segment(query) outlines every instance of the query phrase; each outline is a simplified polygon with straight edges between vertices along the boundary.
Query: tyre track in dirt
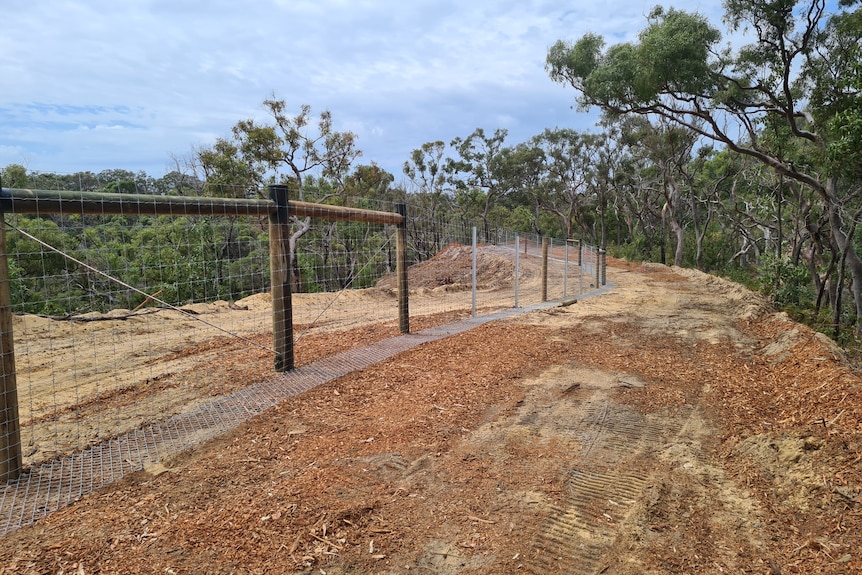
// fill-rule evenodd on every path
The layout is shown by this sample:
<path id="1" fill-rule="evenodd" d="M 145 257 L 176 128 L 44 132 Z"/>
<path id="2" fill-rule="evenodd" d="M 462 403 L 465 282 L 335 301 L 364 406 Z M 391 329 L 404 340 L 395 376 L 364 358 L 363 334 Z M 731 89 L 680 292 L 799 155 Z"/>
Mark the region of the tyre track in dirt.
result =
<path id="1" fill-rule="evenodd" d="M 689 401 L 651 414 L 620 401 L 622 392 L 635 392 L 652 384 L 639 374 L 583 366 L 576 361 L 537 378 L 542 386 L 552 385 L 560 407 L 540 402 L 533 410 L 569 423 L 561 434 L 573 438 L 572 445 L 577 447 L 576 466 L 558 471 L 565 476 L 563 495 L 542 509 L 547 518 L 531 539 L 532 553 L 523 559 L 525 572 L 537 574 L 594 575 L 608 572 L 639 573 L 647 567 L 632 549 L 644 548 L 643 541 L 667 529 L 686 529 L 682 521 L 692 519 L 687 510 L 665 523 L 656 520 L 674 504 L 677 484 L 698 484 L 709 478 L 709 489 L 689 488 L 688 494 L 697 508 L 713 497 L 715 515 L 703 523 L 709 526 L 721 524 L 728 517 L 736 517 L 746 528 L 739 537 L 729 537 L 726 542 L 746 540 L 744 554 L 756 554 L 762 545 L 760 532 L 750 527 L 760 525 L 760 509 L 709 459 L 703 441 L 713 432 L 703 413 Z M 733 317 L 707 300 L 709 296 L 693 290 L 663 289 L 660 282 L 637 286 L 624 282 L 623 291 L 586 305 L 600 307 L 602 312 L 617 305 L 619 316 L 603 314 L 598 324 L 587 314 L 579 324 L 584 331 L 599 333 L 618 330 L 621 337 L 611 336 L 617 351 L 607 346 L 606 353 L 624 357 L 626 348 L 635 344 L 626 333 L 641 333 L 635 339 L 675 335 L 684 349 L 685 341 L 736 341 L 740 348 L 748 344 L 746 338 L 737 335 Z M 731 552 L 724 562 L 709 564 L 715 570 L 733 566 L 738 557 Z M 532 413 L 522 420 L 530 428 L 544 425 Z M 557 323 L 553 313 L 546 313 L 543 324 Z M 676 314 L 683 304 L 687 312 L 684 320 Z M 649 305 L 649 311 L 641 315 L 641 302 Z M 591 357 L 591 364 L 602 364 L 601 358 Z M 626 299 L 625 305 L 612 301 L 618 298 Z"/>
<path id="2" fill-rule="evenodd" d="M 533 539 L 532 546 L 534 552 L 525 562 L 526 572 L 538 574 L 550 573 L 591 574 L 600 572 L 606 557 L 617 538 L 619 529 L 629 517 L 637 501 L 641 499 L 650 480 L 650 472 L 632 471 L 632 461 L 646 457 L 677 438 L 691 410 L 669 417 L 645 416 L 629 406 L 617 404 L 610 395 L 618 387 L 640 387 L 644 384 L 636 377 L 590 373 L 574 369 L 564 376 L 571 384 L 562 394 L 562 399 L 572 407 L 567 411 L 571 428 L 564 432 L 575 437 L 580 447 L 579 466 L 565 471 L 565 491 L 561 502 L 546 509 L 549 517 Z"/>

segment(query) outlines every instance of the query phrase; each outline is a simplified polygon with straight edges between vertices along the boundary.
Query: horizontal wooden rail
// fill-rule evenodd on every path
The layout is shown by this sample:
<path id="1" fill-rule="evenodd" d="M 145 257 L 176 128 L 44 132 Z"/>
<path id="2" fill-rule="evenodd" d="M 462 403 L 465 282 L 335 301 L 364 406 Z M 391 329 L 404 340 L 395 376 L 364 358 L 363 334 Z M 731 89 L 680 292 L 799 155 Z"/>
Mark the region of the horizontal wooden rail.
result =
<path id="1" fill-rule="evenodd" d="M 212 215 L 227 216 L 232 215 L 269 216 L 276 211 L 275 201 L 260 199 L 243 199 L 185 196 L 107 193 L 93 192 L 60 191 L 2 188 L 0 192 L 0 212 L 26 214 L 157 215 L 188 216 Z M 294 216 L 394 225 L 400 224 L 404 218 L 398 213 L 369 210 L 297 201 L 289 201 L 289 213 Z"/>

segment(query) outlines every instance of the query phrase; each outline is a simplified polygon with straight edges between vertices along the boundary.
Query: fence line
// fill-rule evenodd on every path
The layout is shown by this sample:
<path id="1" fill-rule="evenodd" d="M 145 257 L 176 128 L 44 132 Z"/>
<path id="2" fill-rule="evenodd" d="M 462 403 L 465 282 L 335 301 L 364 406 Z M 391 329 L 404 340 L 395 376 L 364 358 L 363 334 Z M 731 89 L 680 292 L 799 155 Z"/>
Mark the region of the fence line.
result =
<path id="1" fill-rule="evenodd" d="M 0 536 L 36 521 L 52 512 L 72 503 L 85 494 L 116 481 L 125 476 L 165 460 L 178 453 L 234 428 L 279 402 L 358 369 L 364 368 L 424 343 L 437 340 L 472 329 L 487 322 L 554 305 L 550 302 L 519 309 L 514 308 L 425 330 L 416 334 L 394 337 L 363 348 L 331 357 L 293 371 L 272 376 L 265 381 L 215 399 L 165 421 L 140 428 L 68 456 L 40 465 L 0 489 Z"/>
<path id="2" fill-rule="evenodd" d="M 226 396 L 268 378 L 278 363 L 275 336 L 281 329 L 273 312 L 273 267 L 283 272 L 277 281 L 290 291 L 291 321 L 303 335 L 300 342 L 291 335 L 284 344 L 298 346 L 300 366 L 345 348 L 409 332 L 411 321 L 422 326 L 448 323 L 471 314 L 481 315 L 566 297 L 601 285 L 590 264 L 595 248 L 580 245 L 584 265 L 573 264 L 571 245 L 548 239 L 548 258 L 542 260 L 542 237 L 496 231 L 480 245 L 470 246 L 466 222 L 434 222 L 367 201 L 364 206 L 301 206 L 291 213 L 301 219 L 328 213 L 337 221 L 315 219 L 297 243 L 296 257 L 271 266 L 272 220 L 279 208 L 277 200 L 209 200 L 196 209 L 192 197 L 176 201 L 118 194 L 50 193 L 45 205 L 35 192 L 3 190 L 0 207 L 13 226 L 0 254 L 10 271 L 0 282 L 10 293 L 8 326 L 0 325 L 0 334 L 18 354 L 16 366 L 2 354 L 4 372 L 12 374 L 15 383 L 0 395 L 4 415 L 18 409 L 19 439 L 6 428 L 0 430 L 11 449 L 18 448 L 20 464 L 7 451 L 5 469 L 35 467 L 194 410 L 214 397 Z M 54 246 L 78 262 L 59 256 L 30 237 Z M 120 278 L 129 288 L 103 281 L 99 273 Z M 284 220 L 279 242 L 290 243 Z M 461 269 L 467 253 L 476 263 Z M 146 206 L 135 214 L 130 205 Z M 409 306 L 406 284 L 411 281 Z"/>

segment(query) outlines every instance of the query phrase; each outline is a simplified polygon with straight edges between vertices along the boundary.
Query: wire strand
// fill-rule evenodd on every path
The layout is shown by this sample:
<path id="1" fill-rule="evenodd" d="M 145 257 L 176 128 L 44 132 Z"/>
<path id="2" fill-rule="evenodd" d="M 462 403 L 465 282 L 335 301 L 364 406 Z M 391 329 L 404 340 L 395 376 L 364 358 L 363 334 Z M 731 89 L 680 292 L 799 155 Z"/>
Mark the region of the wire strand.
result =
<path id="1" fill-rule="evenodd" d="M 309 323 L 307 328 L 295 336 L 295 340 L 294 343 L 299 341 L 316 323 L 329 309 L 338 299 L 342 294 L 348 290 L 353 283 L 354 279 L 358 277 L 369 265 L 373 261 L 374 257 L 382 253 L 384 249 L 391 244 L 392 238 L 391 235 L 367 261 L 342 289 L 336 293 L 334 297 L 329 302 L 313 320 Z"/>
<path id="2" fill-rule="evenodd" d="M 252 346 L 264 350 L 273 354 L 276 354 L 275 350 L 203 319 L 196 315 L 188 312 L 161 299 L 145 292 L 127 283 L 83 262 L 27 232 L 20 229 L 6 221 L 6 226 L 11 229 L 36 242 L 44 247 L 81 266 L 93 272 L 98 274 L 119 285 L 135 292 L 143 296 L 185 316 L 247 343 Z"/>

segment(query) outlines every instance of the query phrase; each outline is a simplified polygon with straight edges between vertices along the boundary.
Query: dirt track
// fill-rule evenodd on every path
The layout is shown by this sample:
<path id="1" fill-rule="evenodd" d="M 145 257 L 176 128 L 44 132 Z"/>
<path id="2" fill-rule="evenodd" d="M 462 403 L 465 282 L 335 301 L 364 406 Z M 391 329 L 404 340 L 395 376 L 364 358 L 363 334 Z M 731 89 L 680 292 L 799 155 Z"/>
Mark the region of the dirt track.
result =
<path id="1" fill-rule="evenodd" d="M 760 298 L 733 284 L 694 272 L 618 262 L 608 275 L 618 288 L 603 296 L 485 326 L 413 350 L 285 402 L 232 434 L 91 496 L 7 537 L 0 544 L 0 570 L 11 573 L 586 573 L 860 573 L 862 563 L 862 379 L 828 341 L 770 311 Z"/>

